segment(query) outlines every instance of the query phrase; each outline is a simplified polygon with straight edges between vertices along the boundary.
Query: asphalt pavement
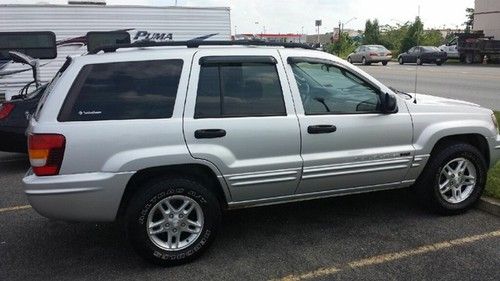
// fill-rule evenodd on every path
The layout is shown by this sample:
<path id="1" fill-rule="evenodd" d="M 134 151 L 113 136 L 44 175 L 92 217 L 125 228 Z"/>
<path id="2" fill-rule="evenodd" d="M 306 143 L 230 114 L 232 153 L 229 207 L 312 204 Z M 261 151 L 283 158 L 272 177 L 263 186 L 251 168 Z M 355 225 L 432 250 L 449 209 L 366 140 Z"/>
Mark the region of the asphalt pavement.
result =
<path id="1" fill-rule="evenodd" d="M 425 64 L 417 67 L 415 64 L 408 64 L 400 65 L 395 62 L 390 62 L 386 67 L 379 63 L 367 66 L 355 64 L 386 85 L 407 92 L 415 93 L 415 75 L 417 78 L 417 93 L 426 94 L 468 101 L 473 102 L 491 109 L 500 110 L 500 65 L 467 65 L 450 63 L 439 66 L 432 64 Z"/>
<path id="2" fill-rule="evenodd" d="M 63 222 L 46 219 L 30 208 L 21 188 L 21 179 L 29 165 L 25 155 L 0 153 L 0 280 L 233 280 L 473 280 L 500 280 L 500 218 L 475 209 L 460 216 L 437 216 L 422 209 L 410 190 L 398 190 L 265 207 L 232 211 L 225 214 L 222 227 L 214 244 L 201 258 L 189 264 L 170 268 L 162 268 L 148 264 L 135 254 L 126 240 L 121 223 L 100 224 Z"/>

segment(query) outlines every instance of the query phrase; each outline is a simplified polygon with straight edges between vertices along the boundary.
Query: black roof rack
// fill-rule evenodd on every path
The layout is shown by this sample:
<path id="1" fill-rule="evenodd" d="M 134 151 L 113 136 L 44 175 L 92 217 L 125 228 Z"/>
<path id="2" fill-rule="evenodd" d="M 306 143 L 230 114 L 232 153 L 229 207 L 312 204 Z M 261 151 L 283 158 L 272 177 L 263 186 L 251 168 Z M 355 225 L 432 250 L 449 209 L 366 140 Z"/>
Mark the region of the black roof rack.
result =
<path id="1" fill-rule="evenodd" d="M 137 48 L 150 47 L 173 46 L 185 46 L 189 48 L 197 48 L 200 46 L 276 46 L 280 47 L 291 48 L 314 49 L 308 45 L 301 43 L 291 43 L 269 42 L 257 40 L 214 41 L 196 40 L 191 40 L 187 41 L 171 41 L 165 42 L 143 41 L 136 42 L 128 44 L 122 44 L 108 45 L 100 47 L 97 47 L 88 53 L 92 54 L 96 54 L 100 51 L 109 52 L 113 52 L 121 48 Z"/>

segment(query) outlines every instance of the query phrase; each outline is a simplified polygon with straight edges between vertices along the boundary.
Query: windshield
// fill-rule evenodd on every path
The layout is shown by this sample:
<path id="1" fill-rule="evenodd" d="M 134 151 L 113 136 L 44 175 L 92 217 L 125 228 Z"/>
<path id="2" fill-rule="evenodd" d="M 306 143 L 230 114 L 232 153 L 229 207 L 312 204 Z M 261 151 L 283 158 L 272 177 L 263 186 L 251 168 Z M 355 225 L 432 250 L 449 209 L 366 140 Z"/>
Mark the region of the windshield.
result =
<path id="1" fill-rule="evenodd" d="M 367 49 L 371 51 L 383 51 L 387 50 L 384 46 L 378 45 L 369 45 L 371 46 L 367 46 Z"/>

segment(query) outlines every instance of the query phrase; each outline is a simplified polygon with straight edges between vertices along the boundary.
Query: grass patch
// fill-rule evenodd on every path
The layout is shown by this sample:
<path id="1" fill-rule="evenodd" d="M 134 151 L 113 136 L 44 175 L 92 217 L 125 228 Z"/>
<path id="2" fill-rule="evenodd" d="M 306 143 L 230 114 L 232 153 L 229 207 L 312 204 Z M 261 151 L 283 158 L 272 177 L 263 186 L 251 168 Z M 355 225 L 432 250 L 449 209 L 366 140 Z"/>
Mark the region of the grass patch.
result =
<path id="1" fill-rule="evenodd" d="M 488 176 L 485 192 L 486 195 L 499 199 L 500 199 L 500 162 L 498 162 L 497 165 L 490 170 Z M 495 114 L 496 118 L 500 123 L 500 111 L 496 111 Z"/>

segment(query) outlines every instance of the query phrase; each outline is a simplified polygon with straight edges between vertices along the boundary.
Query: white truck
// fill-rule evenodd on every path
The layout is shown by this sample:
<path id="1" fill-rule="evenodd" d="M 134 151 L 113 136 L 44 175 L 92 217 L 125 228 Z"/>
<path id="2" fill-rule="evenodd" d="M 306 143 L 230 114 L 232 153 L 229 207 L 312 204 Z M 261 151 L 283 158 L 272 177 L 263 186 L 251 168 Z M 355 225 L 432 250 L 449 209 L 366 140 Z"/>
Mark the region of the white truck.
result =
<path id="1" fill-rule="evenodd" d="M 456 37 L 449 42 L 438 47 L 440 50 L 446 52 L 448 58 L 451 59 L 459 59 L 460 57 L 460 55 L 458 51 L 457 44 L 458 38 Z"/>
<path id="2" fill-rule="evenodd" d="M 194 38 L 210 37 L 206 40 L 231 40 L 230 9 L 227 7 L 187 7 L 167 6 L 163 7 L 122 5 L 101 5 L 76 4 L 58 5 L 41 4 L 29 5 L 0 5 L 0 32 L 37 31 L 51 31 L 55 33 L 58 44 L 58 57 L 52 60 L 40 60 L 40 82 L 48 82 L 62 65 L 66 57 L 83 54 L 87 52 L 85 37 L 88 31 L 104 31 L 125 30 L 130 33 L 132 42 L 141 40 L 160 41 L 179 41 L 190 40 Z M 0 61 L 0 102 L 16 95 L 23 86 L 32 81 L 32 73 L 30 68 L 20 64 L 7 61 Z M 17 74 L 2 75 L 1 73 L 13 73 Z"/>

